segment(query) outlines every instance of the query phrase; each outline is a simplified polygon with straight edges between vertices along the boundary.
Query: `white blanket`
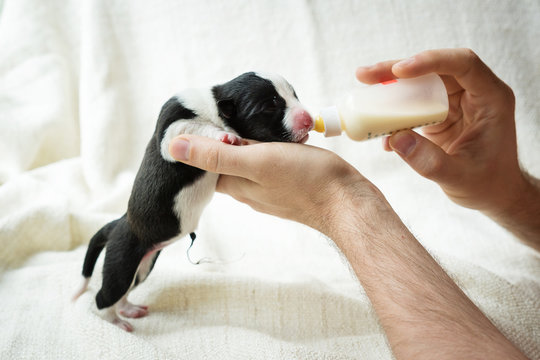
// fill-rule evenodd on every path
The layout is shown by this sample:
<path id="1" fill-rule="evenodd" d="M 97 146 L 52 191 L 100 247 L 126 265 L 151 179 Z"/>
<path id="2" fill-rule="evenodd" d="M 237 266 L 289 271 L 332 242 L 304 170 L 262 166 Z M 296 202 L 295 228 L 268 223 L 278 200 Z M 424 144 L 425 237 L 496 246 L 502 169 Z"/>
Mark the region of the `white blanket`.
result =
<path id="1" fill-rule="evenodd" d="M 234 261 L 219 265 L 191 265 L 186 258 L 187 238 L 164 250 L 148 280 L 132 293 L 132 302 L 150 305 L 150 316 L 132 321 L 136 331 L 128 334 L 100 318 L 93 299 L 100 286 L 100 259 L 88 291 L 72 304 L 69 299 L 78 286 L 87 241 L 99 227 L 124 213 L 131 185 L 163 102 L 180 89 L 217 84 L 251 69 L 278 72 L 291 81 L 302 102 L 315 112 L 319 107 L 331 104 L 355 83 L 354 68 L 386 59 L 407 57 L 427 48 L 471 47 L 515 90 L 517 101 L 517 128 L 521 163 L 532 174 L 540 177 L 540 46 L 540 3 L 536 1 L 248 1 L 5 0 L 0 19 L 0 300 L 0 359 L 180 359 L 392 359 L 385 336 L 363 290 L 330 242 L 311 228 L 258 213 L 222 194 L 216 195 L 202 217 L 192 255 L 196 259 L 204 256 Z M 412 172 L 395 154 L 383 152 L 379 139 L 356 144 L 345 137 L 328 139 L 314 133 L 308 143 L 333 150 L 353 164 L 382 191 L 410 229 L 496 326 L 532 359 L 540 359 L 540 256 L 484 216 L 451 203 L 436 185 Z"/>

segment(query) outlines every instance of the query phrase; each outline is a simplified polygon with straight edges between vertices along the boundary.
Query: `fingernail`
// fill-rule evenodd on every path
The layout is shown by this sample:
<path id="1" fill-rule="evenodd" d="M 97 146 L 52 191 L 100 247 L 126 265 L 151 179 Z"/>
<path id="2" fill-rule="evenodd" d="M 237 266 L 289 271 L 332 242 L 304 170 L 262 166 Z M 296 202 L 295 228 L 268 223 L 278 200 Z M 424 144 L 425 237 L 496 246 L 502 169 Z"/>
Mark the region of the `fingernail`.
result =
<path id="1" fill-rule="evenodd" d="M 394 64 L 394 66 L 401 67 L 409 66 L 410 65 L 415 61 L 415 57 L 410 57 Z"/>
<path id="2" fill-rule="evenodd" d="M 174 139 L 171 143 L 169 147 L 169 151 L 172 157 L 177 160 L 180 161 L 185 161 L 189 160 L 190 147 L 190 143 L 188 140 L 181 138 L 177 139 Z"/>
<path id="3" fill-rule="evenodd" d="M 407 132 L 399 132 L 390 137 L 389 142 L 392 149 L 396 151 L 403 156 L 407 157 L 414 149 L 416 145 L 416 140 L 414 136 Z"/>

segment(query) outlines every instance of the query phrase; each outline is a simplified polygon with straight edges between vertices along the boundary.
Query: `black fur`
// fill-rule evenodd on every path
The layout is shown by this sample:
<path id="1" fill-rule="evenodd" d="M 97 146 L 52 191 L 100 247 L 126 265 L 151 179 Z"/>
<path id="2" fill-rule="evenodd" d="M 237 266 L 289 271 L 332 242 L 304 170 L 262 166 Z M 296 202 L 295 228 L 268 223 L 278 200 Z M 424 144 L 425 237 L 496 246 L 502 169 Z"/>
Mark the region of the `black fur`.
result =
<path id="1" fill-rule="evenodd" d="M 158 244 L 174 238 L 182 232 L 178 215 L 173 211 L 175 197 L 182 189 L 196 181 L 204 175 L 204 171 L 181 163 L 166 161 L 161 154 L 161 142 L 168 127 L 177 120 L 189 120 L 197 118 L 197 109 L 188 109 L 175 96 L 164 104 L 160 113 L 153 136 L 149 142 L 140 168 L 136 176 L 126 212 L 122 217 L 107 224 L 94 235 L 89 244 L 83 267 L 83 276 L 88 279 L 92 274 L 95 263 L 102 249 L 107 246 L 103 269 L 103 286 L 96 296 L 96 302 L 99 309 L 111 306 L 117 302 L 126 294 L 130 287 L 144 280 L 136 273 L 141 260 Z M 242 137 L 263 141 L 292 141 L 292 134 L 282 126 L 286 108 L 285 100 L 278 94 L 272 82 L 253 73 L 246 73 L 224 84 L 215 86 L 211 90 L 219 114 L 225 125 L 231 127 Z M 158 250 L 153 256 L 150 271 L 159 255 Z M 193 241 L 196 234 L 190 233 Z"/>
<path id="2" fill-rule="evenodd" d="M 277 141 L 286 142 L 292 140 L 291 134 L 284 128 L 282 121 L 284 117 L 285 101 L 278 93 L 270 80 L 257 76 L 253 71 L 242 75 L 225 84 L 216 86 L 211 90 L 217 103 L 220 115 L 226 124 L 236 130 L 241 137 L 261 141 Z"/>
<path id="3" fill-rule="evenodd" d="M 135 276 L 137 268 L 143 257 L 154 245 L 173 238 L 182 231 L 177 217 L 172 210 L 175 196 L 182 188 L 191 184 L 204 174 L 204 171 L 181 163 L 172 163 L 163 159 L 160 152 L 160 144 L 167 127 L 173 122 L 179 119 L 193 119 L 197 115 L 192 111 L 184 107 L 175 97 L 165 103 L 161 110 L 153 136 L 149 142 L 140 168 L 136 176 L 129 201 L 127 213 L 119 219 L 113 221 L 104 226 L 91 240 L 83 269 L 83 277 L 90 277 L 96 260 L 106 241 L 107 249 L 103 269 L 103 281 L 102 288 L 95 297 L 98 309 L 109 307 L 118 301 L 128 290 Z M 135 278 L 134 286 L 144 279 Z M 158 252 L 153 261 L 157 260 Z"/>

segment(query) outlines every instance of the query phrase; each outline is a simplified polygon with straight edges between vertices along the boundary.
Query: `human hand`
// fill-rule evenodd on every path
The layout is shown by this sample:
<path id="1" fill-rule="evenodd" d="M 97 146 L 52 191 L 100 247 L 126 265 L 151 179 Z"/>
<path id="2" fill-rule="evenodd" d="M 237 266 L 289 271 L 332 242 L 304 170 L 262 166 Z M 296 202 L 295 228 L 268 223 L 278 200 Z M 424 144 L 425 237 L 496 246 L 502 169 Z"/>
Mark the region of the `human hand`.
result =
<path id="1" fill-rule="evenodd" d="M 172 156 L 179 161 L 212 172 L 222 174 L 218 180 L 217 191 L 228 194 L 258 211 L 303 223 L 329 235 L 333 227 L 340 227 L 334 223 L 334 217 L 341 212 L 342 201 L 344 197 L 353 192 L 364 199 L 381 196 L 377 189 L 346 161 L 330 151 L 307 145 L 292 143 L 262 143 L 252 142 L 244 146 L 233 146 L 208 138 L 192 135 L 181 135 L 172 141 L 169 150 Z"/>
<path id="2" fill-rule="evenodd" d="M 487 212 L 499 212 L 509 208 L 522 195 L 526 182 L 518 164 L 514 112 L 515 102 L 512 90 L 489 69 L 474 52 L 467 49 L 444 49 L 425 51 L 403 61 L 386 61 L 367 68 L 362 67 L 357 70 L 356 75 L 359 80 L 366 83 L 375 83 L 395 78 L 410 78 L 433 72 L 441 75 L 448 93 L 450 109 L 446 122 L 423 128 L 424 137 L 411 130 L 401 131 L 385 139 L 384 146 L 387 151 L 394 150 L 415 170 L 421 175 L 438 183 L 451 200 L 461 205 Z"/>

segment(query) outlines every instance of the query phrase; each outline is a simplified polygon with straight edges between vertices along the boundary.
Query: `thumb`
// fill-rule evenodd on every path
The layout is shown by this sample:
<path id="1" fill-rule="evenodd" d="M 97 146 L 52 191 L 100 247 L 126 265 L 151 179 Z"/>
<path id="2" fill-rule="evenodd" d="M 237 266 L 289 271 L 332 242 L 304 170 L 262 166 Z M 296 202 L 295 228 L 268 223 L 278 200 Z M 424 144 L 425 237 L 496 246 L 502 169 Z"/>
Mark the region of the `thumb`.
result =
<path id="1" fill-rule="evenodd" d="M 215 173 L 239 176 L 245 176 L 245 171 L 248 167 L 246 163 L 245 154 L 247 153 L 241 151 L 242 147 L 226 144 L 220 141 L 200 136 L 184 134 L 172 139 L 169 145 L 169 154 L 176 160 L 195 167 L 211 172 Z"/>
<path id="2" fill-rule="evenodd" d="M 396 133 L 389 138 L 388 145 L 393 150 L 418 173 L 423 176 L 440 184 L 452 182 L 456 174 L 456 163 L 454 159 L 438 146 L 410 129 Z"/>

